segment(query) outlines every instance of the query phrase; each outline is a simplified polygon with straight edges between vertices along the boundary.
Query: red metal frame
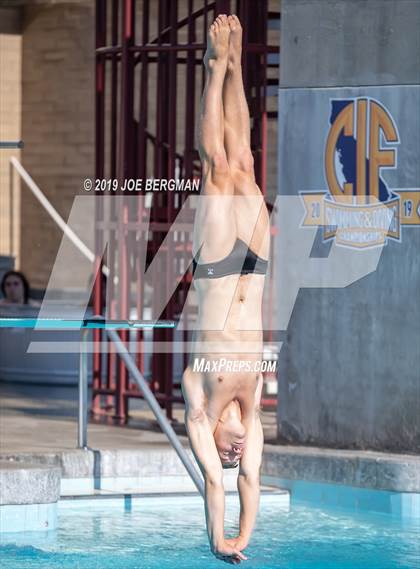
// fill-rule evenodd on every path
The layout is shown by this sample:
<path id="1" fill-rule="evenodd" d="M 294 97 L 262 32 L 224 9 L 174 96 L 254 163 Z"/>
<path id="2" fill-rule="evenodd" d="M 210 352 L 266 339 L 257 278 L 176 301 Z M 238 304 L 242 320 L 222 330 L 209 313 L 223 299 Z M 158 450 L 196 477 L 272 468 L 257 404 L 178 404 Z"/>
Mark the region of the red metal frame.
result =
<path id="1" fill-rule="evenodd" d="M 267 117 L 266 94 L 268 79 L 267 55 L 278 52 L 278 46 L 267 46 L 268 0 L 215 0 L 96 0 L 96 178 L 174 178 L 177 165 L 180 178 L 191 179 L 200 175 L 200 164 L 197 150 L 194 145 L 196 90 L 204 85 L 204 70 L 202 63 L 208 24 L 219 13 L 229 13 L 232 7 L 244 25 L 243 68 L 245 85 L 252 121 L 251 143 L 255 161 L 256 177 L 262 191 L 266 193 L 266 175 Z M 136 307 L 140 318 L 144 304 L 144 286 L 138 255 L 133 254 L 136 247 L 147 246 L 147 259 L 152 259 L 188 194 L 176 195 L 170 192 L 156 194 L 150 218 L 151 241 L 144 235 L 140 241 L 133 228 L 144 216 L 140 199 L 136 208 L 132 207 L 132 198 L 120 197 L 124 204 L 118 212 L 113 205 L 112 220 L 116 223 L 112 230 L 118 237 L 118 257 L 113 247 L 108 250 L 107 265 L 113 268 L 118 258 L 118 301 L 108 307 L 109 315 L 115 318 L 130 318 L 129 302 L 132 285 L 136 284 Z M 128 419 L 128 402 L 131 397 L 141 397 L 139 391 L 130 383 L 126 367 L 111 349 L 105 360 L 99 352 L 94 354 L 92 411 L 94 416 L 104 415 L 121 424 Z M 173 403 L 183 401 L 174 384 L 172 354 L 154 354 L 150 386 L 171 419 Z M 165 250 L 165 279 L 156 284 L 168 290 L 178 273 L 173 272 L 184 262 L 187 267 L 191 257 L 191 236 L 185 234 L 183 240 Z M 179 281 L 179 287 L 162 314 L 153 316 L 168 319 L 175 319 L 182 309 L 191 280 L 187 275 Z M 96 213 L 96 275 L 101 274 L 103 237 L 102 233 L 103 211 L 102 195 L 98 193 Z M 102 279 L 98 276 L 95 281 L 94 312 L 102 315 L 104 304 Z M 154 341 L 172 342 L 174 331 L 155 329 Z M 185 107 L 182 141 L 177 144 L 178 108 Z M 185 101 L 181 100 L 182 89 L 178 89 L 181 77 L 181 68 L 185 74 Z M 140 351 L 137 355 L 137 364 L 144 373 L 145 361 Z M 188 40 L 186 44 L 178 42 L 180 33 L 185 28 Z M 156 89 L 151 90 L 152 68 L 156 71 Z M 93 335 L 96 343 L 104 339 L 99 329 Z M 155 21 L 152 16 L 157 7 L 157 33 L 152 32 Z M 114 299 L 114 282 L 108 282 L 109 294 Z M 188 16 L 179 19 L 181 3 Z M 119 333 L 124 342 L 128 342 L 128 331 Z M 153 101 L 156 109 L 155 117 L 149 116 Z M 142 342 L 143 333 L 138 331 L 137 342 Z M 201 68 L 201 82 L 196 81 Z"/>

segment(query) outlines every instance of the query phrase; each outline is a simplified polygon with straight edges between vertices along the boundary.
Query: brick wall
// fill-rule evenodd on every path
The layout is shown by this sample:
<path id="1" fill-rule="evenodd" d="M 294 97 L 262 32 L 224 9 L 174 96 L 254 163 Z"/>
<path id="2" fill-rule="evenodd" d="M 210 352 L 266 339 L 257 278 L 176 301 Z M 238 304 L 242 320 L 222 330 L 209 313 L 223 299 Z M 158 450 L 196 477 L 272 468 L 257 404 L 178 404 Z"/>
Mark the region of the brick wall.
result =
<path id="1" fill-rule="evenodd" d="M 62 217 L 67 220 L 75 195 L 81 193 L 81 179 L 93 175 L 94 167 L 94 0 L 81 0 L 72 4 L 66 3 L 25 6 L 23 14 L 22 77 L 22 135 L 26 144 L 22 154 L 23 165 Z M 21 265 L 34 287 L 46 287 L 62 237 L 62 233 L 26 188 L 22 191 L 21 214 Z"/>
<path id="2" fill-rule="evenodd" d="M 21 9 L 0 8 L 0 141 L 19 140 L 21 136 L 21 60 L 22 52 L 21 25 Z M 14 227 L 13 238 L 11 234 L 10 197 L 10 176 L 9 161 L 11 156 L 15 156 L 19 159 L 21 154 L 19 150 L 0 150 L 0 254 L 7 255 L 11 253 L 17 257 L 19 249 L 19 184 L 15 182 L 14 217 Z M 19 257 L 14 265 L 19 266 Z"/>

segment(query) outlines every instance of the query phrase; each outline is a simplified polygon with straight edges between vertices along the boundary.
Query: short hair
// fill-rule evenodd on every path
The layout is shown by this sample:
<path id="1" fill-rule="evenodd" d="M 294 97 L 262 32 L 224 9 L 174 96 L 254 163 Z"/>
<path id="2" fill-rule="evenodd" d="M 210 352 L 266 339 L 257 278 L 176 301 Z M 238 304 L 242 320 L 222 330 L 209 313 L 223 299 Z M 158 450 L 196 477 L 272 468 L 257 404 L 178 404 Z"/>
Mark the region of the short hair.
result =
<path id="1" fill-rule="evenodd" d="M 6 296 L 5 285 L 6 279 L 10 276 L 15 276 L 21 279 L 23 285 L 24 291 L 24 303 L 27 304 L 29 299 L 30 286 L 28 280 L 22 272 L 13 270 L 8 270 L 3 276 L 0 287 L 3 295 Z"/>
<path id="2" fill-rule="evenodd" d="M 229 463 L 222 463 L 222 468 L 225 469 L 231 469 L 235 468 L 239 465 L 239 461 L 235 462 Z"/>

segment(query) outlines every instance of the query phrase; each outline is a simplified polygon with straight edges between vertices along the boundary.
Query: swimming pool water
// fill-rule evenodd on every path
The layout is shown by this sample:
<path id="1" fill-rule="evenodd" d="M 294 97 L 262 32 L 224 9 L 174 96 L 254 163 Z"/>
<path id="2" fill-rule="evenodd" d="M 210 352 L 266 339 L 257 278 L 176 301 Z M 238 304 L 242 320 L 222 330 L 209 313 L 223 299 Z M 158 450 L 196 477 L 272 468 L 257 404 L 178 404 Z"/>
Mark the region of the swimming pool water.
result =
<path id="1" fill-rule="evenodd" d="M 43 534 L 6 534 L 1 539 L 0 560 L 2 569 L 121 569 L 209 569 L 229 566 L 212 556 L 207 544 L 203 508 L 199 498 L 145 498 L 120 505 L 103 500 L 59 503 L 59 521 L 58 530 Z M 399 521 L 386 514 L 353 514 L 331 509 L 323 510 L 299 504 L 293 505 L 289 511 L 276 500 L 265 497 L 262 501 L 258 523 L 250 546 L 246 551 L 249 560 L 240 565 L 246 569 L 414 569 L 420 568 L 419 529 L 418 524 Z M 229 497 L 227 506 L 228 532 L 234 533 L 237 504 Z"/>

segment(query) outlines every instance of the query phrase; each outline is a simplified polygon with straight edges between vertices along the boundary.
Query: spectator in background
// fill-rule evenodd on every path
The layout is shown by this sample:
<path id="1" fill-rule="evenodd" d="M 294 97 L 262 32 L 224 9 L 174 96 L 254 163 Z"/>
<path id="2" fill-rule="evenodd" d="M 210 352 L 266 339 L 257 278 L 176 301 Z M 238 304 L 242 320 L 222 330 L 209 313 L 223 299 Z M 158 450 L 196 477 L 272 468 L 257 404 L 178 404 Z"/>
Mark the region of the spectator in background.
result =
<path id="1" fill-rule="evenodd" d="M 9 270 L 4 275 L 1 282 L 0 288 L 4 298 L 0 300 L 0 305 L 5 305 L 22 304 L 34 306 L 39 306 L 39 302 L 33 301 L 29 298 L 30 288 L 28 280 L 22 272 L 13 270 Z"/>

